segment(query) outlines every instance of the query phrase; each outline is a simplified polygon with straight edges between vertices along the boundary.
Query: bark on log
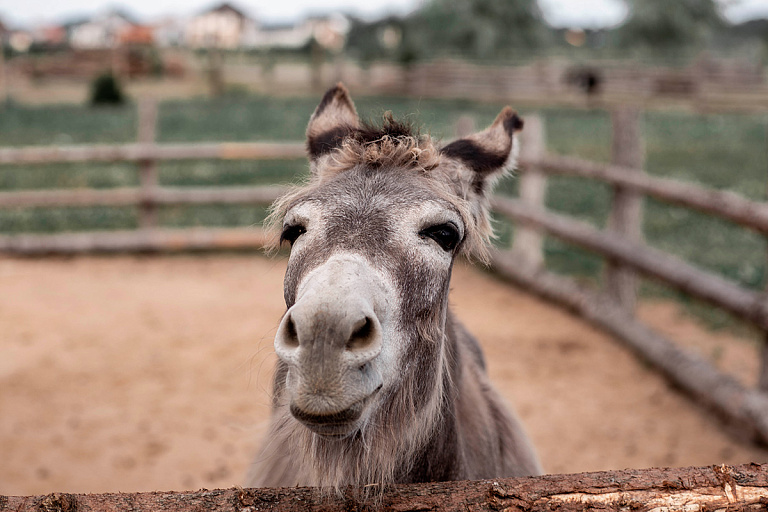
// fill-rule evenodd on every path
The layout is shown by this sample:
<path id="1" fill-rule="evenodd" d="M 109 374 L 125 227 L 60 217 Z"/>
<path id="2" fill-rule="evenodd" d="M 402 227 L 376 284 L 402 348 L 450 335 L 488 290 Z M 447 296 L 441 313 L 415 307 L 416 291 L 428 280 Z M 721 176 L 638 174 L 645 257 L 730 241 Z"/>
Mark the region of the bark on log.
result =
<path id="1" fill-rule="evenodd" d="M 170 492 L 99 494 L 54 494 L 26 497 L 0 497 L 0 512 L 19 512 L 162 511 L 260 512 L 355 511 L 382 511 L 395 512 L 440 510 L 453 512 L 518 511 L 535 512 L 599 510 L 608 511 L 649 511 L 680 512 L 725 510 L 752 511 L 765 510 L 768 505 L 768 465 L 748 464 L 733 467 L 721 466 L 662 469 L 657 468 L 523 478 L 399 485 L 371 498 L 360 498 L 360 489 L 347 489 L 342 496 L 324 495 L 316 489 L 309 488 L 200 490 L 196 492 Z"/>

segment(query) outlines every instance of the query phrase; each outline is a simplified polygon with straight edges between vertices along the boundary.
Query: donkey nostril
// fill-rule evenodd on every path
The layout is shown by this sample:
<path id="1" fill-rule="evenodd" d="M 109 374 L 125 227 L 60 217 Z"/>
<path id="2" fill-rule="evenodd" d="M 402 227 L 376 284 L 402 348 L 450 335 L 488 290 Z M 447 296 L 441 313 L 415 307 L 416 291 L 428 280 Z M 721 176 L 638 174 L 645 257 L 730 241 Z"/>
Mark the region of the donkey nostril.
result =
<path id="1" fill-rule="evenodd" d="M 283 343 L 288 347 L 292 348 L 296 348 L 299 346 L 299 342 L 296 327 L 292 317 L 290 316 L 286 319 L 284 332 L 282 338 Z"/>
<path id="2" fill-rule="evenodd" d="M 369 346 L 375 334 L 374 323 L 368 316 L 359 321 L 349 339 L 347 342 L 347 349 L 352 350 L 365 348 Z"/>

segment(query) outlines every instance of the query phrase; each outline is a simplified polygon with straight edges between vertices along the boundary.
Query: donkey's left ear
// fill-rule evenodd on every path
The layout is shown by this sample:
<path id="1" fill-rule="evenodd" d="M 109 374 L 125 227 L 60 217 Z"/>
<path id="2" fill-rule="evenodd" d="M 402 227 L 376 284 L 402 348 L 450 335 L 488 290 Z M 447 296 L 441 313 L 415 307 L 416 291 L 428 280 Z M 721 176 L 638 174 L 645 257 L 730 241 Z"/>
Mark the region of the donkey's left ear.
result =
<path id="1" fill-rule="evenodd" d="M 360 123 L 354 104 L 346 88 L 341 82 L 326 92 L 310 119 L 306 132 L 309 157 L 313 161 L 339 147 L 345 137 L 359 127 Z"/>
<path id="2" fill-rule="evenodd" d="M 473 191 L 481 196 L 487 195 L 496 179 L 507 169 L 515 166 L 519 146 L 515 135 L 523 129 L 523 121 L 512 108 L 507 106 L 500 113 L 490 127 L 482 131 L 455 141 L 442 148 L 441 153 L 445 156 L 458 160 L 470 170 L 470 180 Z"/>

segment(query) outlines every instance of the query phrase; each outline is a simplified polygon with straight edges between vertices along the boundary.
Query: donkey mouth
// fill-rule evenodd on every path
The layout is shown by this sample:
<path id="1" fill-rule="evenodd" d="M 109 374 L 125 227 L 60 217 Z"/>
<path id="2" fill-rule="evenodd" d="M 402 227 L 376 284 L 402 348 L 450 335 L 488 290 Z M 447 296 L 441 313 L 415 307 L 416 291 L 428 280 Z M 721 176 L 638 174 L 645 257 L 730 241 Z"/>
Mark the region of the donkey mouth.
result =
<path id="1" fill-rule="evenodd" d="M 291 414 L 299 421 L 314 433 L 324 437 L 335 438 L 343 438 L 348 436 L 356 431 L 358 423 L 368 402 L 371 398 L 381 387 L 380 385 L 374 393 L 356 402 L 347 408 L 342 410 L 329 413 L 319 413 L 309 412 L 298 407 L 295 403 L 291 404 L 290 409 Z"/>

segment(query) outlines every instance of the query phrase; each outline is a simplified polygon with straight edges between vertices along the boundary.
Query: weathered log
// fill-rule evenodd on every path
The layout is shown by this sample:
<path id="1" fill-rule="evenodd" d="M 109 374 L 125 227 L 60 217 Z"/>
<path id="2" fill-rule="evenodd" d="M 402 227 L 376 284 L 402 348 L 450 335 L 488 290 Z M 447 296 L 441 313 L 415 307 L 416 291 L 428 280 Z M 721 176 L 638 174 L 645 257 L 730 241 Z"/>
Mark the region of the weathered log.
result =
<path id="1" fill-rule="evenodd" d="M 318 489 L 308 488 L 202 490 L 195 492 L 171 492 L 96 494 L 72 494 L 56 493 L 43 496 L 16 497 L 0 497 L 0 512 L 79 511 L 185 511 L 235 512 L 380 511 L 400 512 L 437 510 L 454 512 L 517 511 L 535 512 L 599 510 L 610 511 L 647 511 L 682 512 L 715 510 L 762 511 L 768 507 L 768 465 L 748 464 L 733 467 L 725 466 L 611 471 L 526 478 L 399 485 L 367 498 L 362 497 L 362 489 L 347 489 L 342 496 L 323 494 Z"/>

